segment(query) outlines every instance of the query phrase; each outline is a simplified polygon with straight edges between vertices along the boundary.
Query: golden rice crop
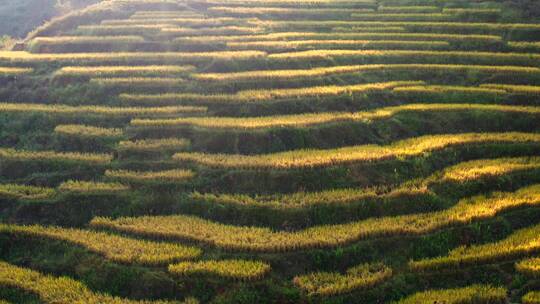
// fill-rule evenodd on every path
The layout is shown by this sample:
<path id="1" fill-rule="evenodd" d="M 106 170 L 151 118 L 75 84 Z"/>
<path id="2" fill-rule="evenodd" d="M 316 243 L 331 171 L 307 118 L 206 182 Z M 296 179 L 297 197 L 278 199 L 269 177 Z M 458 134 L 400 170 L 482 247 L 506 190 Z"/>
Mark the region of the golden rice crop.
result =
<path id="1" fill-rule="evenodd" d="M 296 40 L 294 41 L 261 41 L 239 42 L 227 42 L 227 48 L 235 50 L 251 50 L 274 51 L 279 51 L 301 49 L 387 49 L 422 49 L 445 48 L 451 45 L 445 41 L 411 41 L 389 40 L 309 40 Z"/>
<path id="2" fill-rule="evenodd" d="M 438 59 L 450 62 L 455 59 L 462 60 L 466 59 L 472 61 L 489 59 L 491 64 L 496 65 L 507 62 L 511 64 L 524 63 L 533 65 L 538 63 L 540 59 L 540 54 L 514 53 L 481 52 L 471 51 L 443 51 L 403 50 L 311 50 L 309 51 L 303 51 L 272 54 L 268 54 L 268 59 L 272 61 L 309 60 L 331 59 L 350 58 L 364 58 L 368 57 L 377 58 L 397 58 L 401 60 L 409 60 L 413 59 L 422 61 L 429 60 Z"/>
<path id="3" fill-rule="evenodd" d="M 480 87 L 458 86 L 432 85 L 422 85 L 420 86 L 411 86 L 396 88 L 393 89 L 394 92 L 399 93 L 476 93 L 498 95 L 504 94 L 508 93 L 504 90 L 490 87 Z"/>
<path id="4" fill-rule="evenodd" d="M 501 241 L 479 245 L 463 246 L 452 250 L 445 256 L 420 260 L 416 261 L 412 261 L 408 264 L 415 271 L 436 270 L 444 268 L 453 268 L 462 267 L 465 265 L 476 265 L 496 262 L 502 260 L 526 256 L 532 253 L 540 252 L 540 224 L 532 227 L 519 230 L 513 233 L 509 236 Z M 534 190 L 524 195 L 528 195 L 530 199 L 538 201 L 540 197 L 538 191 L 540 187 L 537 185 L 529 188 Z"/>
<path id="5" fill-rule="evenodd" d="M 102 255 L 108 259 L 120 263 L 152 265 L 163 265 L 173 262 L 186 259 L 192 259 L 201 255 L 202 251 L 198 248 L 185 246 L 178 244 L 140 240 L 107 233 L 88 230 L 54 227 L 38 226 L 40 225 L 26 226 L 0 224 L 0 232 L 16 234 L 39 238 L 47 238 L 64 241 L 84 247 L 88 250 Z"/>
<path id="6" fill-rule="evenodd" d="M 36 112 L 60 115 L 83 115 L 88 114 L 110 116 L 126 116 L 130 117 L 141 116 L 166 116 L 187 113 L 205 113 L 208 109 L 205 107 L 178 106 L 162 107 L 117 107 L 95 106 L 78 106 L 56 105 L 33 104 L 15 103 L 0 103 L 0 112 L 12 112 L 29 113 Z"/>
<path id="7" fill-rule="evenodd" d="M 458 182 L 462 182 L 479 179 L 479 178 L 487 176 L 501 176 L 510 172 L 534 169 L 540 169 L 540 157 L 516 157 L 510 158 L 487 159 L 477 160 L 461 163 L 444 170 L 443 170 L 440 179 Z"/>
<path id="8" fill-rule="evenodd" d="M 32 200 L 49 198 L 55 195 L 55 190 L 50 188 L 32 186 L 15 184 L 0 184 L 0 198 Z"/>
<path id="9" fill-rule="evenodd" d="M 464 104 L 410 104 L 398 106 L 382 108 L 371 111 L 350 113 L 346 112 L 314 113 L 256 117 L 187 117 L 164 119 L 133 119 L 130 126 L 145 128 L 159 128 L 188 126 L 192 127 L 210 129 L 233 129 L 248 130 L 273 128 L 302 127 L 348 121 L 364 121 L 388 118 L 401 112 L 448 111 L 497 111 L 515 113 L 519 113 L 540 114 L 540 110 L 536 107 L 509 106 L 501 105 Z"/>
<path id="10" fill-rule="evenodd" d="M 512 132 L 506 133 L 474 133 L 431 135 L 424 136 L 398 141 L 385 146 L 373 145 L 363 145 L 321 150 L 298 150 L 260 155 L 216 154 L 209 154 L 193 152 L 176 153 L 172 158 L 178 161 L 190 161 L 200 165 L 219 168 L 268 169 L 277 170 L 346 165 L 351 163 L 368 162 L 421 155 L 424 153 L 455 147 L 478 144 L 499 143 L 540 143 L 540 134 Z"/>
<path id="11" fill-rule="evenodd" d="M 68 124 L 66 125 L 57 125 L 54 130 L 54 132 L 59 134 L 71 136 L 75 136 L 85 138 L 99 138 L 110 137 L 108 138 L 123 137 L 123 130 L 115 128 L 107 128 L 97 127 L 85 125 Z"/>
<path id="12" fill-rule="evenodd" d="M 175 26 L 171 24 L 162 23 L 164 24 L 154 22 L 153 24 L 137 24 L 115 25 L 82 25 L 77 28 L 76 34 L 84 36 L 101 36 L 108 35 L 106 36 L 123 35 L 137 35 L 158 34 L 162 28 Z"/>
<path id="13" fill-rule="evenodd" d="M 502 11 L 500 9 L 496 8 L 443 8 L 442 12 L 444 13 L 459 14 L 467 13 L 480 14 L 488 13 L 489 14 L 494 14 L 499 13 Z"/>
<path id="14" fill-rule="evenodd" d="M 540 277 L 540 258 L 529 258 L 516 263 L 516 270 L 522 273 L 532 276 L 536 277 Z"/>
<path id="15" fill-rule="evenodd" d="M 161 216 L 148 216 L 112 219 L 97 217 L 90 222 L 92 227 L 103 228 L 155 237 L 162 237 L 192 240 L 202 242 L 228 250 L 235 250 L 265 252 L 276 252 L 341 246 L 364 239 L 372 237 L 424 234 L 451 226 L 467 224 L 476 221 L 493 217 L 502 212 L 520 207 L 540 205 L 540 185 L 535 185 L 510 193 L 494 193 L 487 197 L 476 197 L 462 200 L 449 209 L 427 213 L 375 218 L 343 224 L 317 226 L 292 232 L 280 231 L 274 231 L 268 228 L 234 226 L 213 222 L 196 217 L 183 215 Z"/>
<path id="16" fill-rule="evenodd" d="M 349 16 L 355 20 L 378 21 L 445 21 L 456 20 L 459 18 L 456 15 L 447 13 L 377 13 L 373 14 L 367 13 L 353 13 Z"/>
<path id="17" fill-rule="evenodd" d="M 416 13 L 429 13 L 440 12 L 442 8 L 435 6 L 379 6 L 377 10 L 378 12 L 395 13 L 399 12 Z"/>
<path id="18" fill-rule="evenodd" d="M 193 27 L 214 27 L 247 24 L 253 19 L 229 18 L 231 17 L 217 18 L 206 18 L 202 16 L 182 17 L 172 16 L 161 16 L 153 17 L 149 15 L 147 16 L 141 16 L 136 18 L 107 20 L 102 21 L 101 25 L 107 26 L 112 25 L 150 25 L 158 23 L 159 24 L 166 24 L 170 27 L 176 26 Z"/>
<path id="19" fill-rule="evenodd" d="M 347 269 L 346 273 L 342 274 L 334 272 L 316 272 L 305 275 L 297 276 L 293 279 L 294 284 L 306 292 L 310 295 L 329 296 L 350 292 L 359 289 L 367 289 L 384 282 L 392 276 L 392 270 L 388 267 L 382 264 L 362 264 L 357 266 Z"/>
<path id="20" fill-rule="evenodd" d="M 36 271 L 20 267 L 0 261 L 0 285 L 19 289 L 38 295 L 41 303 L 50 304 L 70 304 L 75 303 L 98 304 L 165 304 L 174 302 L 162 301 L 139 301 L 120 298 L 94 292 L 85 285 L 80 282 L 67 277 L 56 277 L 42 274 Z M 191 299 L 186 299 L 185 304 L 196 304 L 198 301 Z"/>
<path id="21" fill-rule="evenodd" d="M 146 40 L 141 36 L 131 36 L 65 36 L 43 37 L 36 37 L 30 41 L 30 46 L 37 45 L 53 45 L 76 44 L 93 44 L 106 43 L 108 44 L 113 43 L 117 44 L 140 43 Z"/>
<path id="22" fill-rule="evenodd" d="M 242 7 L 214 6 L 207 9 L 211 12 L 230 15 L 252 15 L 266 17 L 264 16 L 273 15 L 288 16 L 292 15 L 309 16 L 330 16 L 338 14 L 348 16 L 352 13 L 363 13 L 374 12 L 373 9 L 366 8 L 362 9 L 325 8 L 302 8 L 268 7 Z"/>
<path id="23" fill-rule="evenodd" d="M 241 260 L 235 259 L 237 260 L 210 260 L 194 262 L 182 262 L 175 264 L 169 265 L 168 270 L 172 274 L 180 276 L 201 275 L 212 275 L 230 279 L 247 280 L 258 280 L 260 279 L 270 272 L 271 268 L 269 264 L 259 261 Z"/>
<path id="24" fill-rule="evenodd" d="M 312 97 L 334 96 L 346 94 L 356 94 L 374 91 L 386 90 L 401 86 L 423 85 L 423 81 L 396 81 L 394 82 L 374 83 L 339 86 L 320 86 L 299 88 L 285 89 L 246 90 L 237 92 L 236 94 L 224 94 L 208 95 L 189 93 L 146 94 L 122 94 L 118 97 L 125 102 L 146 104 L 183 102 L 214 103 L 262 102 L 283 99 L 288 99 Z"/>
<path id="25" fill-rule="evenodd" d="M 511 93 L 523 94 L 538 95 L 540 94 L 540 86 L 526 85 L 519 85 L 499 84 L 484 84 L 480 85 L 481 88 L 485 88 L 497 90 L 503 90 L 508 92 Z"/>
<path id="26" fill-rule="evenodd" d="M 382 70 L 381 71 L 403 70 L 408 71 L 420 70 L 431 71 L 473 71 L 512 74 L 540 74 L 540 68 L 534 67 L 508 66 L 461 65 L 455 64 L 450 65 L 442 64 L 370 64 L 366 65 L 352 65 L 344 66 L 322 67 L 307 69 L 277 70 L 260 70 L 240 72 L 218 73 L 195 73 L 190 76 L 199 81 L 244 81 L 267 80 L 276 80 L 298 78 L 323 77 L 327 76 L 350 73 L 355 73 Z"/>
<path id="27" fill-rule="evenodd" d="M 136 88 L 159 87 L 174 87 L 180 85 L 186 81 L 181 78 L 175 78 L 153 77 L 116 77 L 114 78 L 93 78 L 89 81 L 91 83 L 103 86 L 114 87 L 123 87 L 121 88 L 129 87 Z"/>
<path id="28" fill-rule="evenodd" d="M 76 162 L 80 162 L 99 165 L 100 164 L 108 164 L 113 158 L 113 156 L 108 154 L 85 153 L 71 152 L 40 151 L 21 150 L 17 150 L 9 148 L 0 148 L 0 159 L 6 161 L 57 161 Z"/>
<path id="29" fill-rule="evenodd" d="M 266 53 L 259 51 L 234 51 L 212 52 L 126 52 L 104 53 L 64 53 L 36 54 L 20 51 L 0 51 L 0 60 L 24 63 L 57 62 L 62 63 L 85 62 L 94 63 L 117 62 L 156 62 L 160 63 L 169 62 L 185 62 L 189 63 L 216 60 L 247 60 L 262 59 L 266 57 Z"/>
<path id="30" fill-rule="evenodd" d="M 20 75 L 24 74 L 28 74 L 33 72 L 33 69 L 31 68 L 24 68 L 4 67 L 0 67 L 0 76 Z"/>
<path id="31" fill-rule="evenodd" d="M 509 47 L 521 50 L 526 49 L 533 49 L 540 50 L 540 42 L 531 42 L 511 41 L 507 42 L 507 43 Z"/>
<path id="32" fill-rule="evenodd" d="M 306 40 L 401 40 L 422 41 L 439 40 L 457 42 L 463 41 L 480 42 L 501 42 L 502 38 L 497 35 L 485 35 L 471 34 L 465 35 L 438 33 L 411 33 L 391 32 L 387 26 L 380 28 L 371 28 L 355 29 L 350 32 L 336 31 L 328 33 L 324 32 L 276 32 L 256 35 L 222 36 L 188 37 L 183 37 L 177 38 L 173 41 L 180 42 L 214 42 L 218 43 L 229 42 L 273 41 Z M 383 29 L 389 32 L 378 32 Z"/>
<path id="33" fill-rule="evenodd" d="M 66 192 L 70 192 L 90 194 L 106 194 L 122 192 L 129 190 L 128 186 L 118 183 L 109 183 L 89 181 L 77 181 L 71 180 L 62 183 L 58 188 L 59 191 Z"/>
<path id="34" fill-rule="evenodd" d="M 174 170 L 156 171 L 140 171 L 118 170 L 107 170 L 104 175 L 110 178 L 128 181 L 137 182 L 181 182 L 189 180 L 195 176 L 194 172 L 189 170 L 179 169 L 172 169 Z"/>
<path id="35" fill-rule="evenodd" d="M 217 35 L 229 35 L 250 34 L 261 33 L 264 29 L 256 27 L 240 26 L 224 26 L 222 27 L 194 28 L 180 27 L 168 27 L 162 28 L 161 32 L 166 35 L 187 36 L 194 36 Z"/>
<path id="36" fill-rule="evenodd" d="M 507 31 L 516 30 L 540 30 L 540 24 L 534 23 L 504 23 L 458 22 L 440 22 L 408 21 L 352 21 L 332 20 L 328 21 L 314 20 L 302 21 L 264 21 L 270 28 L 277 29 L 284 29 L 289 30 L 297 28 L 319 28 L 324 27 L 328 28 L 339 27 L 352 27 L 373 26 L 371 27 L 381 26 L 385 27 L 392 26 L 401 26 L 409 28 L 424 28 L 449 29 L 458 30 L 456 29 L 471 30 Z"/>
<path id="37" fill-rule="evenodd" d="M 190 141 L 186 139 L 180 138 L 165 138 L 163 139 L 147 139 L 132 141 L 121 141 L 118 145 L 117 149 L 123 151 L 153 152 L 164 151 L 180 151 L 185 149 L 190 146 Z"/>
<path id="38" fill-rule="evenodd" d="M 540 304 L 540 292 L 536 292 L 538 291 L 534 292 L 530 292 L 526 294 L 522 297 L 522 303 L 525 304 Z"/>
<path id="39" fill-rule="evenodd" d="M 439 302 L 447 304 L 474 304 L 479 303 L 502 304 L 506 303 L 507 299 L 507 290 L 502 287 L 495 287 L 488 285 L 472 285 L 461 288 L 447 289 L 429 290 L 416 293 L 397 302 L 397 304 L 428 304 L 439 303 Z"/>
<path id="40" fill-rule="evenodd" d="M 175 75 L 180 75 L 188 73 L 196 69 L 192 66 L 179 66 L 157 65 L 150 65 L 146 66 L 79 66 L 81 67 L 73 66 L 63 67 L 54 74 L 57 76 L 75 76 L 98 77 L 145 77 L 152 76 Z"/>

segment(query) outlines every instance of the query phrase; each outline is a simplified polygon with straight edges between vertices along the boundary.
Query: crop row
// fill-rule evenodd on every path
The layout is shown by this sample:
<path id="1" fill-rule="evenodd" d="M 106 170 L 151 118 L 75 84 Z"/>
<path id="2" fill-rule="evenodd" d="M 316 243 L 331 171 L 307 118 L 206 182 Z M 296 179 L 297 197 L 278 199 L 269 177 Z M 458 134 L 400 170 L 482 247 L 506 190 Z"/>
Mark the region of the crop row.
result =
<path id="1" fill-rule="evenodd" d="M 204 275 L 211 275 L 225 278 L 243 280 L 256 280 L 260 279 L 270 272 L 271 268 L 268 264 L 260 261 L 238 260 L 205 260 L 207 261 L 189 262 L 183 262 L 169 265 L 168 269 L 170 273 L 179 276 Z"/>
<path id="2" fill-rule="evenodd" d="M 46 238 L 63 241 L 84 247 L 90 251 L 100 254 L 109 259 L 116 262 L 131 264 L 158 265 L 162 265 L 180 260 L 191 259 L 195 258 L 203 253 L 200 249 L 177 244 L 140 240 L 96 231 L 66 228 L 41 226 L 37 225 L 29 226 L 24 226 L 4 224 L 0 224 L 0 232 L 39 238 Z"/>
<path id="3" fill-rule="evenodd" d="M 516 269 L 520 272 L 530 276 L 536 277 L 540 277 L 540 258 L 531 258 L 520 261 L 516 265 Z"/>
<path id="4" fill-rule="evenodd" d="M 54 132 L 60 134 L 68 136 L 74 136 L 84 138 L 117 138 L 123 136 L 123 130 L 115 128 L 105 128 L 92 126 L 72 124 L 66 125 L 57 125 L 54 130 Z"/>
<path id="5" fill-rule="evenodd" d="M 191 113 L 191 114 L 204 113 L 208 110 L 206 107 L 177 106 L 165 107 L 118 107 L 96 106 L 80 106 L 54 105 L 36 104 L 14 103 L 0 103 L 0 112 L 6 112 L 29 113 L 37 112 L 58 115 L 95 115 L 127 117 L 143 116 L 169 116 L 173 115 Z"/>
<path id="6" fill-rule="evenodd" d="M 363 264 L 347 269 L 345 274 L 333 272 L 316 272 L 305 275 L 297 276 L 293 279 L 294 284 L 306 292 L 310 295 L 329 296 L 345 293 L 360 289 L 368 289 L 389 279 L 392 275 L 392 270 L 388 267 L 382 264 Z"/>
<path id="7" fill-rule="evenodd" d="M 540 292 L 530 292 L 523 296 L 522 301 L 523 304 L 540 304 Z"/>
<path id="8" fill-rule="evenodd" d="M 234 94 L 223 94 L 207 95 L 191 93 L 176 93 L 154 94 L 122 94 L 118 97 L 125 102 L 139 104 L 167 104 L 181 102 L 212 103 L 230 103 L 237 104 L 243 102 L 265 102 L 282 99 L 313 97 L 333 96 L 345 94 L 357 94 L 374 91 L 378 91 L 391 89 L 402 86 L 411 86 L 424 84 L 422 81 L 396 81 L 392 82 L 374 83 L 338 86 L 333 85 L 329 86 L 320 86 L 299 88 L 283 89 L 249 90 L 241 91 Z"/>
<path id="9" fill-rule="evenodd" d="M 540 114 L 540 110 L 536 107 L 472 104 L 408 104 L 399 106 L 382 108 L 376 110 L 363 112 L 356 112 L 352 113 L 348 112 L 312 113 L 274 116 L 252 117 L 185 117 L 165 119 L 133 119 L 130 125 L 138 129 L 153 129 L 183 127 L 190 127 L 217 130 L 233 129 L 234 130 L 256 130 L 276 128 L 299 128 L 310 127 L 323 124 L 327 124 L 339 122 L 358 121 L 368 121 L 387 118 L 402 112 L 469 111 L 494 111 L 514 113 Z"/>
<path id="10" fill-rule="evenodd" d="M 49 188 L 32 186 L 13 184 L 0 184 L 0 198 L 9 199 L 20 199 L 29 200 L 44 199 L 52 197 L 55 193 L 54 189 Z"/>
<path id="11" fill-rule="evenodd" d="M 0 148 L 0 160 L 5 161 L 56 161 L 77 162 L 100 165 L 101 164 L 106 164 L 112 161 L 113 157 L 112 155 L 104 154 L 89 153 L 67 152 L 44 151 L 17 150 L 9 148 Z"/>
<path id="12" fill-rule="evenodd" d="M 172 138 L 164 138 L 162 139 L 144 139 L 132 141 L 122 141 L 118 143 L 117 149 L 118 151 L 141 152 L 173 152 L 180 151 L 184 150 L 189 147 L 190 141 L 186 139 Z"/>
<path id="13" fill-rule="evenodd" d="M 475 265 L 484 263 L 491 263 L 499 260 L 510 259 L 526 256 L 540 251 L 540 225 L 520 230 L 514 233 L 505 239 L 497 242 L 480 245 L 474 245 L 467 247 L 459 247 L 449 252 L 448 256 L 444 256 L 416 261 L 413 261 L 409 264 L 412 269 L 417 271 L 434 270 L 445 268 L 456 268 L 465 265 Z M 531 198 L 538 195 L 531 192 Z"/>
<path id="14" fill-rule="evenodd" d="M 34 69 L 30 68 L 25 68 L 5 67 L 0 67 L 0 76 L 20 75 L 25 74 L 32 73 Z"/>
<path id="15" fill-rule="evenodd" d="M 104 294 L 93 292 L 85 285 L 68 277 L 54 277 L 49 275 L 45 275 L 36 271 L 20 267 L 0 261 L 0 285 L 4 288 L 9 287 L 23 290 L 38 295 L 40 302 L 47 304 L 69 304 L 76 303 L 99 304 L 165 304 L 174 302 L 162 301 L 137 301 L 114 297 Z M 194 299 L 187 299 L 182 303 L 189 304 L 195 304 L 199 302 Z"/>
<path id="16" fill-rule="evenodd" d="M 97 85 L 117 88 L 139 88 L 137 89 L 146 88 L 154 88 L 175 87 L 185 82 L 185 80 L 181 78 L 175 78 L 153 77 L 118 77 L 116 78 L 92 78 L 89 82 Z"/>
<path id="17" fill-rule="evenodd" d="M 488 285 L 473 285 L 468 287 L 449 289 L 430 290 L 416 293 L 397 302 L 399 304 L 429 304 L 434 303 L 457 304 L 477 304 L 481 303 L 500 304 L 507 303 L 507 289 L 500 287 L 495 287 Z"/>
<path id="18" fill-rule="evenodd" d="M 140 171 L 118 170 L 107 170 L 104 175 L 109 178 L 114 179 L 131 182 L 181 182 L 189 180 L 195 176 L 194 172 L 189 170 L 179 169 L 171 169 L 173 170 L 157 171 Z"/>
<path id="19" fill-rule="evenodd" d="M 190 72 L 194 70 L 194 66 L 178 66 L 156 65 L 151 65 L 147 66 L 97 66 L 99 67 L 91 66 L 82 66 L 78 67 L 76 66 L 64 67 L 58 70 L 55 74 L 55 76 L 100 77 L 138 77 L 159 76 L 163 77 L 165 75 L 182 75 Z"/>
<path id="20" fill-rule="evenodd" d="M 164 216 L 147 216 L 112 219 L 97 217 L 92 220 L 90 226 L 97 228 L 104 228 L 141 235 L 162 238 L 172 238 L 198 241 L 229 250 L 240 250 L 264 252 L 273 252 L 342 246 L 349 243 L 372 237 L 411 235 L 423 234 L 450 226 L 467 224 L 474 221 L 490 218 L 506 210 L 529 206 L 536 206 L 540 204 L 540 185 L 533 185 L 512 193 L 494 193 L 487 197 L 481 196 L 462 200 L 452 207 L 446 210 L 417 214 L 375 218 L 343 224 L 317 226 L 293 232 L 282 231 L 278 232 L 265 228 L 234 226 L 217 223 L 191 216 L 180 215 Z"/>
<path id="21" fill-rule="evenodd" d="M 177 153 L 172 158 L 178 161 L 189 161 L 204 166 L 227 169 L 239 168 L 246 169 L 259 169 L 278 170 L 347 165 L 352 163 L 369 162 L 406 157 L 411 157 L 434 151 L 455 147 L 478 144 L 505 143 L 509 144 L 520 143 L 540 143 L 540 134 L 509 132 L 507 133 L 474 133 L 431 135 L 424 136 L 398 141 L 385 146 L 373 145 L 363 145 L 321 150 L 298 150 L 262 155 L 251 155 L 209 154 L 194 152 Z"/>
<path id="22" fill-rule="evenodd" d="M 72 180 L 61 183 L 57 189 L 61 192 L 88 194 L 98 195 L 105 194 L 111 194 L 128 191 L 130 189 L 128 186 L 118 183 L 91 182 L 87 181 L 77 181 Z"/>
<path id="23" fill-rule="evenodd" d="M 297 40 L 295 41 L 262 41 L 240 42 L 228 42 L 226 47 L 232 50 L 258 50 L 271 52 L 310 49 L 397 49 L 405 49 L 409 50 L 420 49 L 445 49 L 450 47 L 449 43 L 445 41 L 420 41 L 380 40 Z"/>

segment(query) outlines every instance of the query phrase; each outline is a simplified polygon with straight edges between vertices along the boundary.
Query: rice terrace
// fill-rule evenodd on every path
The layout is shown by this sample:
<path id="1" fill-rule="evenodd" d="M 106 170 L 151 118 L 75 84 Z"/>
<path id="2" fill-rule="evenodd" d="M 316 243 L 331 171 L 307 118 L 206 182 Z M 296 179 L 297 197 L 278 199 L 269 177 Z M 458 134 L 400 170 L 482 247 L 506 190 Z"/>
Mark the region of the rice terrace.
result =
<path id="1" fill-rule="evenodd" d="M 55 0 L 35 2 L 0 1 L 0 36 L 0 84 L 0 303 L 90 304 L 113 303 L 261 304 L 265 303 L 394 304 L 540 304 L 540 0 Z"/>

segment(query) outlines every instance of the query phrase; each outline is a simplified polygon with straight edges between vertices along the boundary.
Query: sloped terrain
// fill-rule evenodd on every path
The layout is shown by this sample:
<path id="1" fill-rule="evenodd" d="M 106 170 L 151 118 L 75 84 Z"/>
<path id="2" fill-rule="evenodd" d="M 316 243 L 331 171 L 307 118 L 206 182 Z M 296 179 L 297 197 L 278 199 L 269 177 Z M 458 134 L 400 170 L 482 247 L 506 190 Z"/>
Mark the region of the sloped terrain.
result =
<path id="1" fill-rule="evenodd" d="M 0 302 L 12 303 L 540 303 L 540 22 L 521 18 L 520 6 L 507 6 L 507 1 L 365 0 L 258 1 L 254 0 L 111 0 L 73 12 L 37 28 L 16 50 L 0 52 Z"/>

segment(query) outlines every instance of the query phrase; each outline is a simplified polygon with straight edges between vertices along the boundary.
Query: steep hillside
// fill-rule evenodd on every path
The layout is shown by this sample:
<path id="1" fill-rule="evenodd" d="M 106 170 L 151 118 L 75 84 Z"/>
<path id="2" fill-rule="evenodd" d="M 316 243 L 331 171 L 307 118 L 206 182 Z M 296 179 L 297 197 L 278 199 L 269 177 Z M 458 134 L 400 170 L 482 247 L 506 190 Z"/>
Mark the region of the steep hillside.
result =
<path id="1" fill-rule="evenodd" d="M 540 303 L 540 22 L 535 22 L 534 3 L 523 1 L 408 0 L 110 0 L 73 11 L 36 28 L 14 51 L 0 51 L 0 303 L 281 303 L 415 303 L 425 304 Z"/>

